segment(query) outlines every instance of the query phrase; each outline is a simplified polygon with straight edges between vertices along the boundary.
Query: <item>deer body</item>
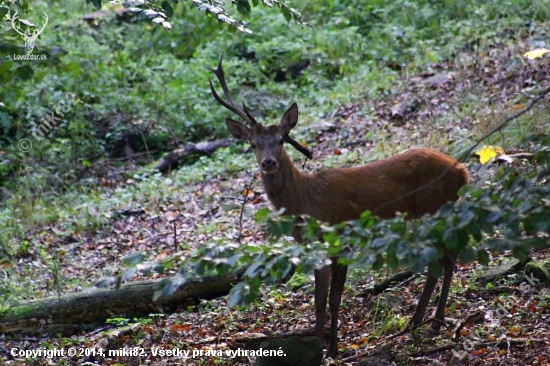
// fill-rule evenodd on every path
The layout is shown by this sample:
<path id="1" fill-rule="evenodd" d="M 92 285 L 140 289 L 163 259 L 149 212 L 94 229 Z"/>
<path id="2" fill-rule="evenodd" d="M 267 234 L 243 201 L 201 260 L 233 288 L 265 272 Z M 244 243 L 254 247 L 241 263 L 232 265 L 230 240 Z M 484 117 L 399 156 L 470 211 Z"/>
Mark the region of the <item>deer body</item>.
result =
<path id="1" fill-rule="evenodd" d="M 444 175 L 438 182 L 433 182 L 435 178 L 455 163 L 454 159 L 438 151 L 427 149 L 411 149 L 389 158 L 359 167 L 330 169 L 313 174 L 302 173 L 296 167 L 284 150 L 280 157 L 280 168 L 276 173 L 270 174 L 261 173 L 262 182 L 269 199 L 276 209 L 285 208 L 287 213 L 293 215 L 307 214 L 319 220 L 333 224 L 358 218 L 367 209 L 382 218 L 391 218 L 398 212 L 407 213 L 407 219 L 414 219 L 426 214 L 435 213 L 445 202 L 457 200 L 457 192 L 467 179 L 463 177 L 464 170 L 457 166 Z M 416 188 L 420 191 L 411 194 Z"/>
<path id="2" fill-rule="evenodd" d="M 225 81 L 220 57 L 217 69 L 212 71 L 217 75 L 227 100 L 221 100 L 210 81 L 212 94 L 218 102 L 248 122 L 249 127 L 227 117 L 226 123 L 231 133 L 235 138 L 249 141 L 261 171 L 262 182 L 269 199 L 276 209 L 285 208 L 287 214 L 296 215 L 307 214 L 319 220 L 333 224 L 358 218 L 367 209 L 380 218 L 392 218 L 398 212 L 407 213 L 407 219 L 418 218 L 425 214 L 435 213 L 446 202 L 458 200 L 457 191 L 469 181 L 468 173 L 464 166 L 450 156 L 431 149 L 411 149 L 389 158 L 358 167 L 330 169 L 312 174 L 303 173 L 297 169 L 283 147 L 285 140 L 305 154 L 310 153 L 289 137 L 289 132 L 296 126 L 298 119 L 298 108 L 295 103 L 285 112 L 279 124 L 264 127 L 256 121 L 243 105 L 244 111 L 237 108 L 231 98 Z M 331 314 L 331 325 L 327 356 L 334 358 L 338 352 L 337 342 L 338 314 L 348 267 L 338 263 L 337 258 L 333 258 L 331 265 L 315 271 L 315 298 L 316 318 L 315 335 L 323 339 L 327 299 Z M 444 277 L 440 298 L 431 328 L 437 329 L 444 321 L 444 313 L 457 253 L 446 251 L 441 261 L 444 269 Z M 428 271 L 426 283 L 410 326 L 420 324 L 438 279 Z M 294 236 L 300 242 L 299 235 Z"/>

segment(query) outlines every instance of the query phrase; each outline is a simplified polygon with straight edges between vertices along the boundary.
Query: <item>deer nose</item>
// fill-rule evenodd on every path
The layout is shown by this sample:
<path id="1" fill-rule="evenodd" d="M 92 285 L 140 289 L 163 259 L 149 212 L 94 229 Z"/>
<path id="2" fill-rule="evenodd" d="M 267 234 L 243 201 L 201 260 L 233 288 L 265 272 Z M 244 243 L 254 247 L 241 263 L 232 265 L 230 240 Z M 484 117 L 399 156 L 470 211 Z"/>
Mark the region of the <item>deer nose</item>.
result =
<path id="1" fill-rule="evenodd" d="M 261 167 L 264 172 L 273 172 L 277 170 L 278 166 L 277 162 L 275 159 L 271 158 L 267 158 L 263 160 L 261 164 Z"/>

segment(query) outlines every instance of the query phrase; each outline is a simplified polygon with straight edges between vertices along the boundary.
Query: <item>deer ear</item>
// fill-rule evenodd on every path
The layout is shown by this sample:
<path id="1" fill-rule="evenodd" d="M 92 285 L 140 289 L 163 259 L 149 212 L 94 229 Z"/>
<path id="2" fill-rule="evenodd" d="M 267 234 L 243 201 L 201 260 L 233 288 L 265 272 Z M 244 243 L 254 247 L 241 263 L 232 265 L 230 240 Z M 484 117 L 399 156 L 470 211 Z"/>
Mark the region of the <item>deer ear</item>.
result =
<path id="1" fill-rule="evenodd" d="M 230 132 L 236 139 L 249 140 L 251 135 L 250 129 L 243 124 L 239 122 L 235 121 L 230 118 L 226 118 L 226 124 Z"/>
<path id="2" fill-rule="evenodd" d="M 279 126 L 283 128 L 285 132 L 285 134 L 288 134 L 296 125 L 298 121 L 298 107 L 296 103 L 293 103 L 289 109 L 283 115 L 280 123 Z"/>

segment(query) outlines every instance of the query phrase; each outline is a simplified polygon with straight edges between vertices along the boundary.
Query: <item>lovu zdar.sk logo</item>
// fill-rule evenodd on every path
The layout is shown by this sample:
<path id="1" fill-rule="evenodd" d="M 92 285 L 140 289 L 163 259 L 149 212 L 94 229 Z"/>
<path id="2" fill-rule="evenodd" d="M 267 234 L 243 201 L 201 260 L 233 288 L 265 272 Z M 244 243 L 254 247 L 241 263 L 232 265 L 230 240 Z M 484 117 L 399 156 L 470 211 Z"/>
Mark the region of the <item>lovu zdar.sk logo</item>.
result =
<path id="1" fill-rule="evenodd" d="M 21 36 L 25 43 L 25 47 L 27 55 L 31 55 L 33 51 L 36 44 L 36 41 L 39 36 L 44 30 L 47 24 L 49 19 L 47 14 L 44 14 L 45 23 L 40 30 L 39 30 L 29 23 L 27 21 L 21 20 L 18 22 L 28 25 L 27 30 L 22 30 L 20 26 L 16 24 L 17 17 L 18 19 L 20 15 L 16 12 L 12 18 L 11 21 L 12 28 Z"/>

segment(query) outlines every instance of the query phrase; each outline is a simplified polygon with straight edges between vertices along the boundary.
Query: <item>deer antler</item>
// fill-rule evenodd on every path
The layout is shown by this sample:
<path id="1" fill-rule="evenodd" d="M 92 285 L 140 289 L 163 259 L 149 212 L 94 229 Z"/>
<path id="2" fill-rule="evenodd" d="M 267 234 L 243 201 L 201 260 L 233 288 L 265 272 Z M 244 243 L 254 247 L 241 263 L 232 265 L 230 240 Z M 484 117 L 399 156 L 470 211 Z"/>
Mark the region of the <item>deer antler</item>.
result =
<path id="1" fill-rule="evenodd" d="M 243 107 L 244 111 L 240 110 L 234 103 L 232 99 L 228 88 L 225 80 L 224 73 L 222 66 L 223 54 L 221 54 L 218 62 L 217 69 L 210 69 L 217 77 L 220 84 L 222 88 L 226 101 L 225 101 L 219 96 L 215 90 L 211 79 L 209 79 L 210 87 L 212 93 L 217 102 L 232 112 L 236 114 L 251 125 L 257 124 L 256 120 L 252 116 L 248 111 L 243 101 Z"/>
<path id="2" fill-rule="evenodd" d="M 226 83 L 222 66 L 223 54 L 221 54 L 216 69 L 210 69 L 216 76 L 221 86 L 226 100 L 222 99 L 215 90 L 211 79 L 209 79 L 210 88 L 213 95 L 217 102 L 219 103 L 227 109 L 236 114 L 251 125 L 257 125 L 258 123 L 247 108 L 243 101 L 243 110 L 239 110 L 233 101 Z M 293 139 L 288 134 L 282 137 L 287 142 L 308 158 L 312 160 L 312 154 L 309 150 Z"/>
<path id="3" fill-rule="evenodd" d="M 288 135 L 283 136 L 283 139 L 290 144 L 301 153 L 305 156 L 310 159 L 314 159 L 313 158 L 311 151 L 292 138 L 287 134 Z"/>

